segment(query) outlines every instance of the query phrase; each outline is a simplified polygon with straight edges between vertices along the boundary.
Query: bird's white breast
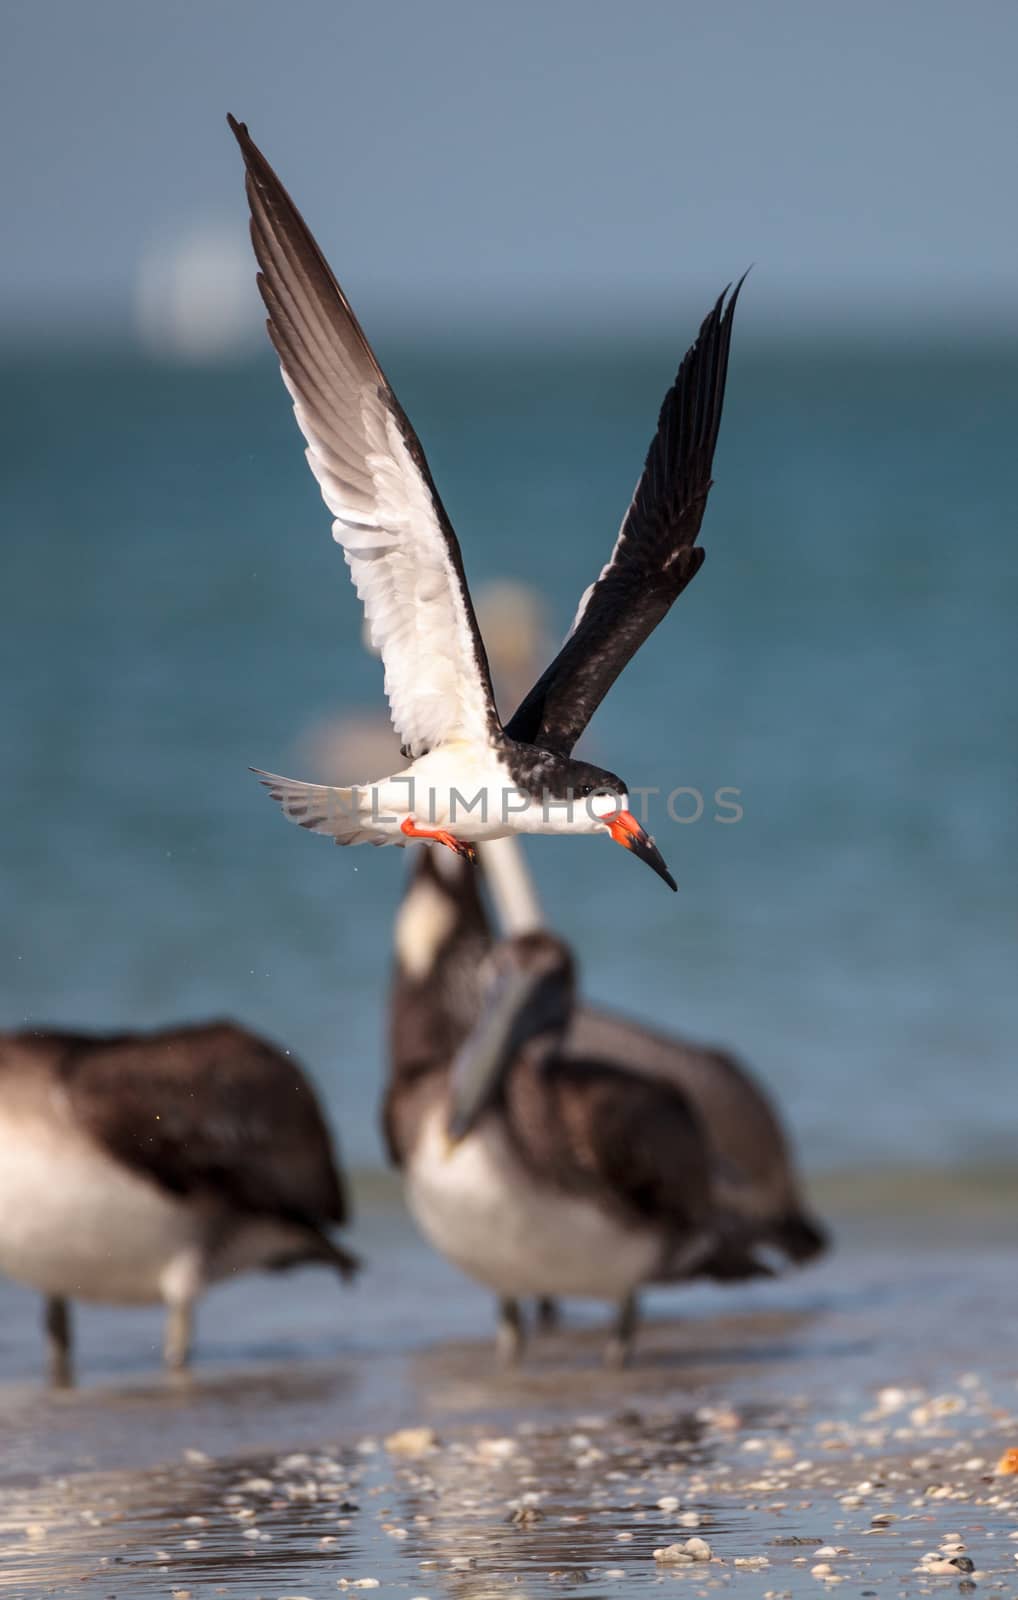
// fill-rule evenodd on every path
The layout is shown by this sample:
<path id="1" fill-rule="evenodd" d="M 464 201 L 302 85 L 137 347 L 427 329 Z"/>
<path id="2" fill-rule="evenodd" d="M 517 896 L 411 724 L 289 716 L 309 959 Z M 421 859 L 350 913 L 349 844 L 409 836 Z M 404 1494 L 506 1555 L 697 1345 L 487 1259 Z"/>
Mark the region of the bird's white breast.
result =
<path id="1" fill-rule="evenodd" d="M 416 760 L 411 767 L 375 787 L 375 816 L 386 816 L 391 832 L 408 813 L 413 816 L 418 826 L 446 828 L 462 841 L 479 842 L 525 833 L 586 835 L 606 833 L 605 823 L 592 808 L 594 801 L 579 797 L 567 802 L 546 795 L 530 796 L 518 787 L 500 754 L 487 745 L 456 741 L 439 747 Z M 610 803 L 614 811 L 621 802 L 613 796 Z"/>
<path id="2" fill-rule="evenodd" d="M 513 790 L 511 775 L 493 750 L 487 746 L 458 741 L 441 746 L 416 760 L 406 772 L 389 781 L 382 798 L 394 811 L 412 815 L 419 827 L 446 828 L 461 840 L 475 841 L 504 836 L 513 830 L 507 818 Z"/>
<path id="3" fill-rule="evenodd" d="M 175 1271 L 177 1277 L 197 1252 L 200 1222 L 192 1209 L 123 1167 L 71 1127 L 36 1116 L 14 1116 L 0 1106 L 0 1271 L 47 1294 L 123 1303 L 145 1303 L 164 1299 L 164 1274 Z"/>
<path id="4" fill-rule="evenodd" d="M 495 1116 L 488 1116 L 475 1132 L 450 1149 L 445 1136 L 442 1110 L 430 1111 L 422 1124 L 407 1169 L 407 1197 L 415 1219 L 430 1242 L 465 1272 L 505 1296 L 563 1295 L 618 1300 L 652 1276 L 660 1260 L 661 1240 L 655 1228 L 624 1226 L 608 1209 L 539 1181 L 518 1161 Z"/>

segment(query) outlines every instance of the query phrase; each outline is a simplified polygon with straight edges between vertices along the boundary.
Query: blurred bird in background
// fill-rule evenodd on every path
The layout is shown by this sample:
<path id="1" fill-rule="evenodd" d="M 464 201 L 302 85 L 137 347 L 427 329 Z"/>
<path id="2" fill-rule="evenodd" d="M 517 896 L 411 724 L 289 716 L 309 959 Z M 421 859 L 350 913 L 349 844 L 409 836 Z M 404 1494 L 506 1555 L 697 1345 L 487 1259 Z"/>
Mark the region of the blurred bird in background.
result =
<path id="1" fill-rule="evenodd" d="M 382 1117 L 390 1158 L 403 1171 L 409 1207 L 435 1247 L 500 1296 L 499 1350 L 514 1359 L 524 1342 L 520 1299 L 538 1297 L 547 1320 L 552 1298 L 572 1294 L 617 1302 L 617 1320 L 606 1353 L 612 1363 L 627 1360 L 637 1322 L 636 1292 L 641 1285 L 699 1276 L 729 1281 L 772 1273 L 772 1260 L 806 1263 L 825 1248 L 825 1233 L 806 1208 L 779 1120 L 762 1089 L 736 1060 L 725 1052 L 679 1041 L 578 1001 L 569 947 L 539 927 L 496 943 L 480 893 L 477 871 L 443 852 L 427 851 L 416 858 L 395 927 L 395 968 L 390 1001 L 390 1073 Z M 516 841 L 502 841 L 485 852 L 517 850 Z M 523 905 L 527 887 L 515 886 L 514 905 Z"/>
<path id="2" fill-rule="evenodd" d="M 167 1313 L 164 1354 L 167 1367 L 179 1371 L 190 1359 L 194 1305 L 209 1286 L 243 1272 L 321 1263 L 351 1278 L 358 1262 L 330 1233 L 350 1219 L 344 1182 L 324 1119 L 308 1077 L 287 1053 L 237 1024 L 225 1021 L 153 1032 L 100 1036 L 37 1028 L 0 1036 L 0 1270 L 43 1294 L 51 1380 L 61 1385 L 72 1381 L 71 1299 L 118 1304 L 165 1304 Z"/>

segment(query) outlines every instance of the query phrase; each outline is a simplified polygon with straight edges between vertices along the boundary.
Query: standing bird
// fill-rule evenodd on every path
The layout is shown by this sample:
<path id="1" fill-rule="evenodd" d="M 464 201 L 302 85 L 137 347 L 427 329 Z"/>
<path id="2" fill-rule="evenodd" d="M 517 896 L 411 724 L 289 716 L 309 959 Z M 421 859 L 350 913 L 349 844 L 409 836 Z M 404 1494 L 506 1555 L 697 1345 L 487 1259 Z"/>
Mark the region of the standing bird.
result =
<path id="1" fill-rule="evenodd" d="M 654 440 L 610 558 L 580 603 L 570 634 L 559 653 L 504 727 L 496 707 L 487 660 L 454 531 L 438 496 L 422 447 L 309 229 L 244 125 L 228 118 L 245 161 L 252 237 L 269 332 L 318 483 L 366 613 L 373 645 L 381 652 L 392 718 L 410 765 L 400 772 L 356 788 L 337 788 L 257 774 L 290 820 L 345 844 L 403 845 L 409 838 L 431 839 L 471 857 L 474 842 L 526 832 L 608 835 L 651 866 L 673 890 L 676 886 L 654 842 L 630 811 L 626 784 L 614 774 L 573 758 L 570 753 L 608 689 L 701 566 L 704 552 L 696 543 L 707 499 L 723 403 L 733 316 L 740 285 L 719 297 L 664 400 Z"/>
<path id="2" fill-rule="evenodd" d="M 52 1380 L 71 1381 L 70 1298 L 121 1304 L 164 1303 L 168 1309 L 164 1355 L 169 1368 L 183 1368 L 189 1357 L 194 1303 L 207 1287 L 243 1271 L 321 1263 L 349 1278 L 358 1263 L 326 1230 L 349 1220 L 345 1191 L 325 1123 L 308 1079 L 290 1055 L 236 1024 L 225 1021 L 146 1034 L 94 1035 L 31 1029 L 0 1036 L 0 1270 L 43 1293 Z"/>
<path id="3" fill-rule="evenodd" d="M 803 1263 L 824 1249 L 824 1232 L 805 1207 L 780 1122 L 761 1088 L 736 1060 L 725 1052 L 676 1040 L 575 998 L 568 954 L 561 942 L 537 929 L 496 946 L 474 871 L 441 852 L 426 852 L 415 862 L 397 918 L 390 1012 L 390 1073 L 382 1117 L 390 1157 L 403 1172 L 409 1204 L 421 1229 L 441 1252 L 495 1291 L 501 1303 L 499 1345 L 504 1356 L 518 1352 L 522 1341 L 521 1297 L 536 1296 L 546 1323 L 555 1298 L 573 1293 L 622 1300 L 609 1358 L 624 1359 L 635 1323 L 635 1290 L 642 1284 L 698 1275 L 728 1281 L 770 1273 L 767 1256 Z M 676 1213 L 696 1203 L 710 1246 L 681 1257 L 643 1246 L 670 1235 Z M 616 1218 L 628 1203 L 643 1220 L 601 1237 L 573 1223 L 569 1174 L 596 1213 Z"/>

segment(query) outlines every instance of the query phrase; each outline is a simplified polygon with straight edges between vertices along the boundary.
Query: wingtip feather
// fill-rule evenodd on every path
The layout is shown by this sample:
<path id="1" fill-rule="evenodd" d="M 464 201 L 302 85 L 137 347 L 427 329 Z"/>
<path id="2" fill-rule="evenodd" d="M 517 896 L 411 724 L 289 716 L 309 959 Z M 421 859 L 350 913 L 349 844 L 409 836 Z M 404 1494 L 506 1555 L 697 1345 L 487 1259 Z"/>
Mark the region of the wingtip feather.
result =
<path id="1" fill-rule="evenodd" d="M 227 112 L 226 117 L 227 124 L 243 151 L 246 147 L 252 144 L 247 124 L 234 117 L 232 113 Z"/>

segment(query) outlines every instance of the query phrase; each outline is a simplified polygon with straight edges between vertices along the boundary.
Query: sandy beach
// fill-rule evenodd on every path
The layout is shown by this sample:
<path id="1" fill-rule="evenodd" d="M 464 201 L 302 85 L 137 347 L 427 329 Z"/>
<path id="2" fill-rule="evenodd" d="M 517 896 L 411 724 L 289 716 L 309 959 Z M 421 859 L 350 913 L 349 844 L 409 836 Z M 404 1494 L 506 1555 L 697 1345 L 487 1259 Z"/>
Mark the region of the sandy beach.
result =
<path id="1" fill-rule="evenodd" d="M 486 1298 L 422 1249 L 385 1186 L 372 1185 L 360 1237 L 381 1264 L 356 1292 L 340 1298 L 312 1275 L 279 1285 L 250 1279 L 208 1301 L 194 1377 L 176 1384 L 155 1374 L 156 1315 L 96 1311 L 82 1318 L 82 1386 L 49 1396 L 33 1380 L 11 1376 L 0 1391 L 4 1481 L 0 1505 L 0 1590 L 23 1596 L 321 1597 L 359 1588 L 393 1596 L 624 1595 L 651 1584 L 679 1585 L 698 1596 L 731 1586 L 748 1595 L 907 1595 L 950 1591 L 1010 1595 L 1018 1585 L 1018 1479 L 995 1471 L 1018 1437 L 1010 1196 L 966 1183 L 967 1208 L 953 1205 L 950 1183 L 939 1184 L 940 1210 L 916 1178 L 898 1181 L 899 1224 L 877 1223 L 888 1198 L 880 1184 L 829 1186 L 841 1246 L 827 1265 L 771 1285 L 655 1296 L 632 1370 L 602 1371 L 597 1308 L 571 1309 L 568 1329 L 536 1340 L 520 1372 L 493 1370 Z M 34 1360 L 32 1300 L 4 1287 L 7 1365 Z"/>

